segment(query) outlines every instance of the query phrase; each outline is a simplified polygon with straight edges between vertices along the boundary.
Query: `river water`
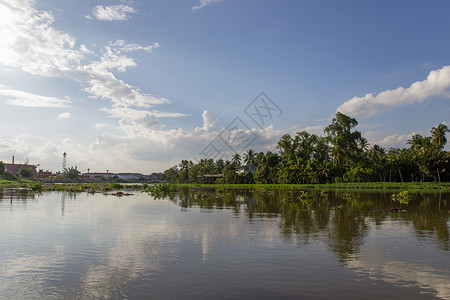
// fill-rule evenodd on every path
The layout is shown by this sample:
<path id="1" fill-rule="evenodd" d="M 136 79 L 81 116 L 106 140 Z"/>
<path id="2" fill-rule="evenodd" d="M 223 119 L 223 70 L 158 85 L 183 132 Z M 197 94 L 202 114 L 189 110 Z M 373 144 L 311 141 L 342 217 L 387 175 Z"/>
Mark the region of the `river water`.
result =
<path id="1" fill-rule="evenodd" d="M 445 192 L 427 193 L 410 192 L 410 199 L 399 202 L 392 199 L 392 192 L 316 191 L 226 190 L 221 191 L 181 188 L 171 196 L 157 199 L 145 193 L 133 191 L 134 195 L 121 197 L 99 194 L 47 192 L 33 195 L 26 190 L 0 189 L 0 299 L 450 299 L 450 194 Z"/>

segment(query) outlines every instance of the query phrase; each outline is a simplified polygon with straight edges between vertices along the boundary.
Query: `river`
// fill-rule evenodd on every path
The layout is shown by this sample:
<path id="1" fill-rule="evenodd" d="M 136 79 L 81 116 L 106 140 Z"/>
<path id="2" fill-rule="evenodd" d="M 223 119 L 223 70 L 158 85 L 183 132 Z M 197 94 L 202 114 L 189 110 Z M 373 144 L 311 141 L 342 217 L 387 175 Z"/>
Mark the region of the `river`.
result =
<path id="1" fill-rule="evenodd" d="M 0 299 L 450 299 L 450 192 L 409 192 L 406 201 L 393 200 L 391 192 L 376 191 L 262 190 L 233 189 L 224 190 L 180 188 L 175 194 L 158 199 L 138 191 L 131 191 L 133 195 L 120 197 L 111 195 L 57 192 L 31 193 L 27 190 L 13 189 L 0 189 Z"/>

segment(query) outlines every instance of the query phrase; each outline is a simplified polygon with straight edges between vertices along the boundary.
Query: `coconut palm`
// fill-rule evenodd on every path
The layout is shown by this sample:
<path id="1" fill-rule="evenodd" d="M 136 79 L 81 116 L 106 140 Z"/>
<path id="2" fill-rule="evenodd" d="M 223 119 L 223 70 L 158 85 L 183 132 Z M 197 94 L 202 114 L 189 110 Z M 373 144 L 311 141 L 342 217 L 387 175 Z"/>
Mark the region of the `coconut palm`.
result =
<path id="1" fill-rule="evenodd" d="M 241 165 L 241 156 L 237 153 L 235 153 L 232 158 L 231 162 L 236 165 L 239 166 Z"/>
<path id="2" fill-rule="evenodd" d="M 450 131 L 446 125 L 442 123 L 436 127 L 432 127 L 431 133 L 432 141 L 433 145 L 434 145 L 439 149 L 443 149 L 445 146 L 447 142 L 446 136 L 446 132 Z"/>
<path id="3" fill-rule="evenodd" d="M 419 134 L 414 134 L 411 139 L 407 140 L 407 144 L 410 145 L 410 149 L 413 150 L 419 150 L 422 146 L 424 142 L 424 137 Z"/>
<path id="4" fill-rule="evenodd" d="M 248 149 L 246 153 L 244 155 L 244 163 L 250 165 L 254 165 L 256 162 L 256 155 L 253 149 Z"/>
<path id="5" fill-rule="evenodd" d="M 366 138 L 362 137 L 358 140 L 358 147 L 360 151 L 364 152 L 368 150 L 370 145 Z"/>

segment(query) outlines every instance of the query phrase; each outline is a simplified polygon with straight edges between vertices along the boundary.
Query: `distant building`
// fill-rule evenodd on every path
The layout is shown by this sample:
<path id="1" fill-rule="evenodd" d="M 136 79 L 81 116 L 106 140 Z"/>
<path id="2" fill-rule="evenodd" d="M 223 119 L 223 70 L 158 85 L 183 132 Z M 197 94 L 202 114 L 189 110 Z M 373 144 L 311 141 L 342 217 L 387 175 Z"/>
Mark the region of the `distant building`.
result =
<path id="1" fill-rule="evenodd" d="M 150 181 L 154 182 L 158 182 L 162 180 L 163 176 L 163 174 L 161 173 L 153 173 L 147 176 L 147 177 Z"/>
<path id="2" fill-rule="evenodd" d="M 131 181 L 140 180 L 140 179 L 145 176 L 139 173 L 117 173 L 116 175 L 118 176 L 120 180 Z"/>
<path id="3" fill-rule="evenodd" d="M 257 169 L 257 166 L 253 165 L 243 165 L 238 167 L 237 168 L 236 173 L 241 174 L 252 173 L 256 173 Z"/>
<path id="4" fill-rule="evenodd" d="M 14 175 L 16 175 L 22 168 L 27 169 L 31 171 L 33 177 L 36 177 L 37 175 L 37 170 L 36 172 L 37 166 L 33 165 L 26 164 L 4 163 L 5 169 L 5 171 L 12 173 Z"/>
<path id="5" fill-rule="evenodd" d="M 82 179 L 85 180 L 94 181 L 109 180 L 118 175 L 114 173 L 106 173 L 96 172 L 94 173 L 86 173 L 82 174 Z"/>
<path id="6" fill-rule="evenodd" d="M 40 178 L 51 178 L 55 176 L 52 172 L 47 170 L 48 171 L 42 171 L 44 170 L 40 169 L 37 175 Z"/>

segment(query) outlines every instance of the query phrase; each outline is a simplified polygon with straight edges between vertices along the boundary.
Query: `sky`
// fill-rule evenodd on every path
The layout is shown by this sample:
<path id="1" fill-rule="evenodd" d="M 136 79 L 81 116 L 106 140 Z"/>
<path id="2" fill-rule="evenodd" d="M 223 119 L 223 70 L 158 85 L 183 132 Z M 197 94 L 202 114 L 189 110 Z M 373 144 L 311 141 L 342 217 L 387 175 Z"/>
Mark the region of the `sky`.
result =
<path id="1" fill-rule="evenodd" d="M 62 170 L 63 152 L 67 153 L 67 167 L 76 166 L 82 172 L 138 172 L 144 174 L 163 171 L 185 159 L 196 161 L 204 157 L 230 159 L 234 153 L 242 154 L 250 148 L 256 151 L 276 151 L 276 144 L 284 133 L 294 135 L 302 129 L 320 136 L 338 110 L 358 120 L 357 128 L 372 146 L 377 144 L 383 147 L 407 147 L 406 142 L 414 134 L 429 135 L 432 127 L 450 121 L 450 2 L 445 0 L 426 1 L 406 0 L 391 1 L 259 0 L 19 0 L 0 0 L 0 160 L 39 164 L 39 169 L 56 172 Z"/>

